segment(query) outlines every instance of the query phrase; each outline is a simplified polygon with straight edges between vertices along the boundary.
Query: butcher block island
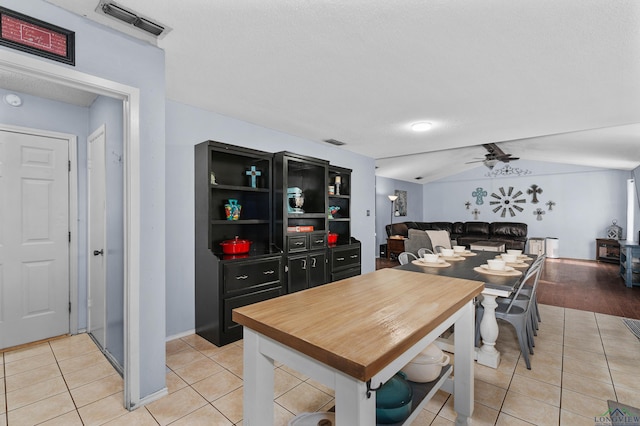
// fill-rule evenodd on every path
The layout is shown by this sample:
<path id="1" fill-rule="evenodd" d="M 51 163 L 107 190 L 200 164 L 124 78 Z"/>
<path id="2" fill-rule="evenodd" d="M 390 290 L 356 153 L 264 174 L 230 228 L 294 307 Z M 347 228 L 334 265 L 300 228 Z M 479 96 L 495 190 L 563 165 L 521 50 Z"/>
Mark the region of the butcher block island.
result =
<path id="1" fill-rule="evenodd" d="M 354 277 L 236 309 L 232 319 L 244 327 L 244 425 L 253 426 L 264 425 L 266 419 L 273 419 L 273 398 L 274 360 L 281 362 L 335 390 L 336 425 L 376 425 L 375 391 L 452 325 L 455 325 L 455 373 L 453 379 L 448 378 L 452 368 L 445 368 L 442 375 L 423 394 L 424 400 L 412 401 L 413 411 L 406 424 L 410 423 L 439 387 L 454 394 L 454 408 L 457 413 L 457 424 L 469 424 L 473 409 L 474 299 L 484 288 L 483 282 L 392 269 L 384 269 Z"/>

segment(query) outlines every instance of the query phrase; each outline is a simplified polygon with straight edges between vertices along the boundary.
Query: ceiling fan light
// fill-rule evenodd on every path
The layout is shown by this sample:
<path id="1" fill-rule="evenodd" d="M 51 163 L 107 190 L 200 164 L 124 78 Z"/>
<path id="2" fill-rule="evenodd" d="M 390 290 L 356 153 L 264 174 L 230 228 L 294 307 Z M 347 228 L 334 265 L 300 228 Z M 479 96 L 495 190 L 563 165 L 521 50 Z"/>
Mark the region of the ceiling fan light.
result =
<path id="1" fill-rule="evenodd" d="M 495 166 L 499 161 L 500 160 L 494 159 L 487 159 L 485 160 L 484 161 L 484 165 L 490 169 L 493 169 Z"/>
<path id="2" fill-rule="evenodd" d="M 430 130 L 432 127 L 432 123 L 428 122 L 416 122 L 411 125 L 411 129 L 416 132 L 422 132 Z"/>

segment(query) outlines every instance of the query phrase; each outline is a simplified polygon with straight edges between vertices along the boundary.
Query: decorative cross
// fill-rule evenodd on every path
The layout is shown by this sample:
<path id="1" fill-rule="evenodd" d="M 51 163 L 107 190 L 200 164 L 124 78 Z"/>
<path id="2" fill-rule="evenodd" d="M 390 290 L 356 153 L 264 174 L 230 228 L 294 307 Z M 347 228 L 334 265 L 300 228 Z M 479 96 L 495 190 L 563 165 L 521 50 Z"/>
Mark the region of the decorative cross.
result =
<path id="1" fill-rule="evenodd" d="M 537 195 L 542 193 L 543 191 L 542 189 L 537 186 L 539 185 L 533 184 L 527 191 L 528 194 L 533 194 L 533 195 L 531 203 L 535 204 L 539 202 L 537 198 Z"/>
<path id="2" fill-rule="evenodd" d="M 465 203 L 466 209 L 469 210 L 471 205 L 472 204 L 468 201 L 466 202 Z"/>
<path id="3" fill-rule="evenodd" d="M 244 173 L 248 176 L 251 176 L 251 186 L 252 188 L 256 188 L 256 180 L 258 176 L 261 176 L 261 171 L 256 170 L 256 166 L 251 166 L 250 170 L 249 170 Z"/>
<path id="4" fill-rule="evenodd" d="M 488 195 L 487 191 L 483 190 L 483 188 L 481 187 L 477 187 L 475 191 L 473 191 L 471 195 L 476 198 L 476 203 L 477 205 L 481 205 L 484 203 L 483 198 L 484 197 Z"/>
<path id="5" fill-rule="evenodd" d="M 474 216 L 474 220 L 477 220 L 478 219 L 478 215 L 481 213 L 477 208 L 475 209 L 470 213 Z"/>
<path id="6" fill-rule="evenodd" d="M 545 204 L 548 206 L 548 210 L 551 211 L 552 211 L 552 207 L 556 205 L 556 203 L 550 200 Z"/>
<path id="7" fill-rule="evenodd" d="M 542 220 L 542 215 L 546 214 L 545 213 L 545 211 L 540 208 L 538 208 L 532 213 L 535 215 L 537 215 L 537 220 L 540 221 Z"/>

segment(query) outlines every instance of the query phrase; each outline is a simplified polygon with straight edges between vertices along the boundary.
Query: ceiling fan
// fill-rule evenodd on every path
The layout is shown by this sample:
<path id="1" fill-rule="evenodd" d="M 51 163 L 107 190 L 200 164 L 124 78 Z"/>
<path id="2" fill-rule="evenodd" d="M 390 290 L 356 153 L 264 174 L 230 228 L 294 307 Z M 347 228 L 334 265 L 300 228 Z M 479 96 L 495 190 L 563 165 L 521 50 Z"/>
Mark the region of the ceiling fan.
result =
<path id="1" fill-rule="evenodd" d="M 475 161 L 471 161 L 466 163 L 467 164 L 478 162 L 483 162 L 485 166 L 491 169 L 499 162 L 507 163 L 510 161 L 518 160 L 520 157 L 513 157 L 512 154 L 508 154 L 506 153 L 494 143 L 490 143 L 481 145 L 488 151 L 484 159 L 479 159 Z"/>

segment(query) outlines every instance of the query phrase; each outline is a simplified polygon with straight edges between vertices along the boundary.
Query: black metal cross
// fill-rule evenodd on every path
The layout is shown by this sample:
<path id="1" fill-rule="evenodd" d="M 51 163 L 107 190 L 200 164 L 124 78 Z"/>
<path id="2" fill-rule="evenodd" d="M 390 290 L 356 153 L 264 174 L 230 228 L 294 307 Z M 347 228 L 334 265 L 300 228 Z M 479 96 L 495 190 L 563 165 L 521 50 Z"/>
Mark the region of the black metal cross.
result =
<path id="1" fill-rule="evenodd" d="M 527 191 L 528 194 L 533 194 L 532 200 L 531 203 L 538 203 L 537 195 L 542 193 L 543 191 L 542 189 L 537 186 L 539 185 L 533 184 Z"/>

